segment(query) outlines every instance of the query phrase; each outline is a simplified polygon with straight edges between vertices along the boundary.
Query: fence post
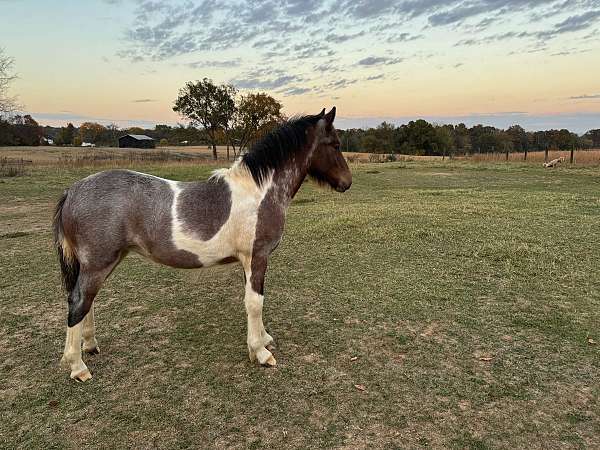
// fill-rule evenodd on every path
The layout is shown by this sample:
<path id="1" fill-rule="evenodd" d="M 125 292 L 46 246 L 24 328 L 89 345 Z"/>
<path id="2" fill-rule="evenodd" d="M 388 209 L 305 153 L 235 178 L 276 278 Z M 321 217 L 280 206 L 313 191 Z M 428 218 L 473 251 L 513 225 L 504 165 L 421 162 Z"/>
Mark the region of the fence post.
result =
<path id="1" fill-rule="evenodd" d="M 548 161 L 548 149 L 547 147 L 544 151 L 544 162 L 547 163 Z"/>
<path id="2" fill-rule="evenodd" d="M 573 144 L 570 154 L 570 164 L 572 165 L 574 162 L 574 146 Z"/>
<path id="3" fill-rule="evenodd" d="M 507 162 L 509 159 L 509 153 L 508 146 L 505 151 L 505 156 Z"/>
<path id="4" fill-rule="evenodd" d="M 526 148 L 524 151 L 524 161 L 528 160 L 527 159 L 527 154 L 528 152 Z"/>

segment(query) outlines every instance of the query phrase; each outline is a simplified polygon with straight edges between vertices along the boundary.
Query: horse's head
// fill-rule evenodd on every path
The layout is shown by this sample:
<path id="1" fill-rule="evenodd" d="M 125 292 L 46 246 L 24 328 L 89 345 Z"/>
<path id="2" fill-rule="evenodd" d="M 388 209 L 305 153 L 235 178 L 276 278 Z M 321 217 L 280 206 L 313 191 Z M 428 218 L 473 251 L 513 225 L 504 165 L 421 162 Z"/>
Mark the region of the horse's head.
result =
<path id="1" fill-rule="evenodd" d="M 308 173 L 315 180 L 320 183 L 327 184 L 332 188 L 339 192 L 344 192 L 352 185 L 352 174 L 340 150 L 340 142 L 336 131 L 333 125 L 337 108 L 333 107 L 329 113 L 325 114 L 325 109 L 321 112 L 319 121 L 317 126 L 321 128 L 317 146 L 314 151 L 311 158 Z"/>

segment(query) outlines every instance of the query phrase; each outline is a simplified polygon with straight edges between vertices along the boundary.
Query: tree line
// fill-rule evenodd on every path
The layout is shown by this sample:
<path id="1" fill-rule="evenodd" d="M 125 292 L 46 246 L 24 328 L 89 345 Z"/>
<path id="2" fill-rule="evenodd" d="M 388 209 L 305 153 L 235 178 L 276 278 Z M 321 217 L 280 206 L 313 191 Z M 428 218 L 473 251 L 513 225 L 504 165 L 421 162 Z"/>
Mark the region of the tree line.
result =
<path id="1" fill-rule="evenodd" d="M 339 130 L 342 151 L 390 154 L 429 155 L 459 155 L 479 153 L 529 152 L 534 151 L 600 148 L 600 129 L 591 130 L 580 136 L 565 129 L 530 132 L 516 124 L 505 130 L 489 126 L 477 125 L 469 128 L 464 125 L 436 125 L 423 120 L 417 120 L 398 127 L 385 122 L 374 128 Z M 9 118 L 0 119 L 0 147 L 17 145 L 34 146 L 47 144 L 46 140 L 51 140 L 55 146 L 81 146 L 83 142 L 99 146 L 116 147 L 120 136 L 127 134 L 143 134 L 154 138 L 159 146 L 206 145 L 212 147 L 216 156 L 216 146 L 230 146 L 235 156 L 284 118 L 281 114 L 269 116 L 248 114 L 246 125 L 239 125 L 227 128 L 221 128 L 215 125 L 201 126 L 179 124 L 175 126 L 160 124 L 150 129 L 137 127 L 121 128 L 113 124 L 106 126 L 91 122 L 86 122 L 77 127 L 70 123 L 65 127 L 40 126 L 30 115 L 14 115 Z M 249 94 L 244 101 L 257 101 L 257 97 L 267 94 Z"/>
<path id="2" fill-rule="evenodd" d="M 399 126 L 384 122 L 375 128 L 339 130 L 343 150 L 351 152 L 390 153 L 436 156 L 459 154 L 461 155 L 477 153 L 514 152 L 600 148 L 600 129 L 587 131 L 582 137 L 565 129 L 529 132 L 518 125 L 514 125 L 505 130 L 489 126 L 477 125 L 469 128 L 464 124 L 453 125 L 447 124 L 443 125 L 433 124 L 421 119 Z"/>

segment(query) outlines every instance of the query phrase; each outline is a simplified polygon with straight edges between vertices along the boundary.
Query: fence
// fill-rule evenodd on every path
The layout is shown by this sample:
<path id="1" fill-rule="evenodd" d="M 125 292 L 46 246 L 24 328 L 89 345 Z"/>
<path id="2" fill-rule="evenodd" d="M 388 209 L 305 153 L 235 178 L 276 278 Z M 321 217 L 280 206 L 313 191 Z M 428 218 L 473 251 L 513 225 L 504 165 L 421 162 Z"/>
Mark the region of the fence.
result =
<path id="1" fill-rule="evenodd" d="M 600 149 L 586 150 L 573 149 L 564 151 L 554 150 L 512 153 L 489 153 L 473 154 L 463 157 L 473 161 L 490 161 L 527 162 L 537 163 L 541 164 L 562 157 L 566 163 L 585 165 L 596 165 L 600 164 Z"/>

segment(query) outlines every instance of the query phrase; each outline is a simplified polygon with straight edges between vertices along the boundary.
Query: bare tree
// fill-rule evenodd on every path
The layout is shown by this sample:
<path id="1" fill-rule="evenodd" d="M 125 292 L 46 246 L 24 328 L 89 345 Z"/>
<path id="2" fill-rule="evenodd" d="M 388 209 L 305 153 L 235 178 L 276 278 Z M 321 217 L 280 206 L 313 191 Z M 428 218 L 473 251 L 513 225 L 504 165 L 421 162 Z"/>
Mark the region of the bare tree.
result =
<path id="1" fill-rule="evenodd" d="M 0 48 L 0 117 L 10 114 L 19 108 L 16 97 L 10 96 L 8 92 L 11 83 L 17 78 L 12 71 L 14 63 L 14 59 L 4 54 L 4 49 Z"/>

